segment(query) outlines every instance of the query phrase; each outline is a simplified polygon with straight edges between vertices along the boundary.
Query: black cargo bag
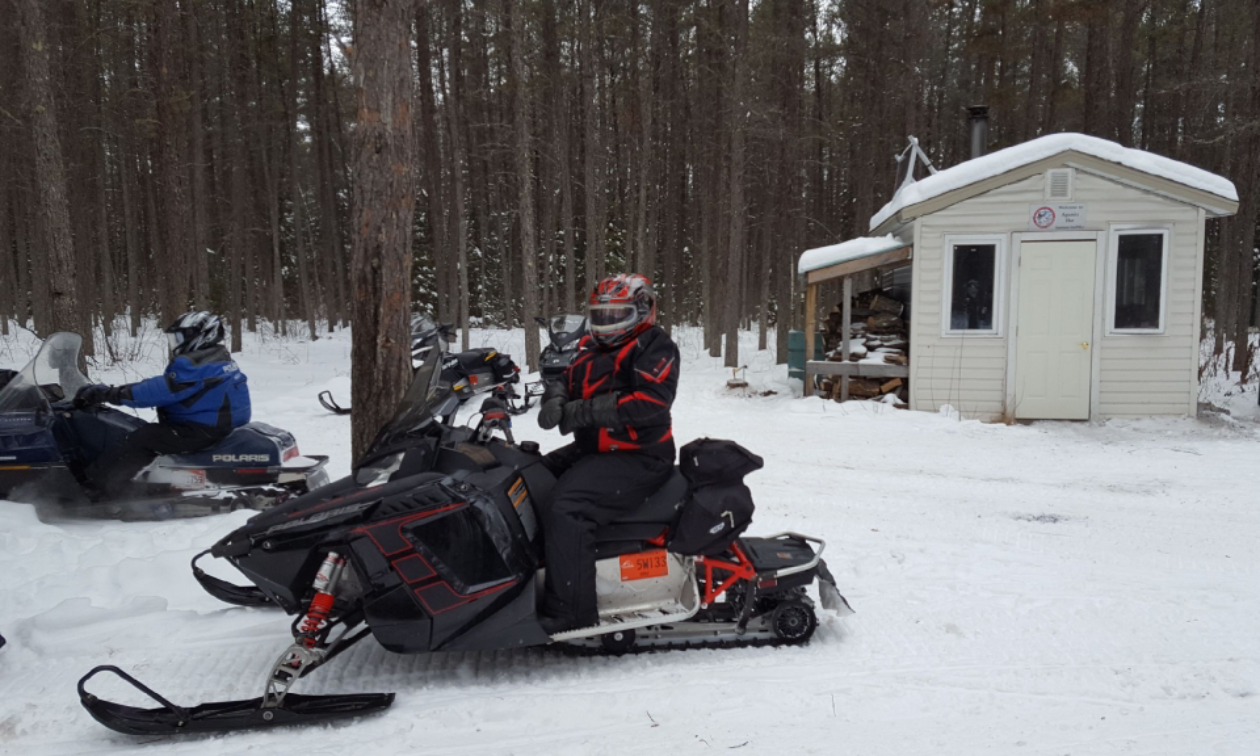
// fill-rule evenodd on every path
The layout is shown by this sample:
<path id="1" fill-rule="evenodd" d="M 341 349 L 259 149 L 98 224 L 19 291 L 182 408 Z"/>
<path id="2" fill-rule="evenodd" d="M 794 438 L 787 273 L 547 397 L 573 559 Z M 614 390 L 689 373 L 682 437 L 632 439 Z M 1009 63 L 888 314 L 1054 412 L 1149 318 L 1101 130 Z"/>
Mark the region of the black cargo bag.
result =
<path id="1" fill-rule="evenodd" d="M 736 538 L 745 531 L 751 522 L 755 506 L 750 491 L 743 482 L 744 475 L 763 467 L 763 459 L 734 442 L 707 438 L 693 441 L 680 450 L 680 469 L 689 482 L 689 493 L 670 535 L 668 550 L 683 555 L 717 555 L 725 551 Z"/>

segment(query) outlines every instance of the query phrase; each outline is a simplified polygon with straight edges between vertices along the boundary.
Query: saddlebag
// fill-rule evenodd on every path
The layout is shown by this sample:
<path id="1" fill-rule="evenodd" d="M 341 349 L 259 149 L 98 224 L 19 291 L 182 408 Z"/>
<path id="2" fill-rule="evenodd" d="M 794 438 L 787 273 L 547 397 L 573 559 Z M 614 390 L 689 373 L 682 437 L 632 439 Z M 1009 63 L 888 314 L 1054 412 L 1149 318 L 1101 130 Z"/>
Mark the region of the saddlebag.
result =
<path id="1" fill-rule="evenodd" d="M 453 354 L 448 354 L 444 357 L 442 380 L 453 385 L 458 385 L 461 379 L 466 380 L 472 389 L 478 389 L 487 384 L 514 383 L 519 380 L 519 369 L 509 356 L 491 348 L 479 348 Z"/>
<path id="2" fill-rule="evenodd" d="M 668 546 L 670 551 L 684 555 L 716 555 L 722 553 L 750 525 L 755 506 L 750 491 L 743 482 L 744 475 L 763 467 L 763 459 L 732 441 L 705 438 L 692 441 L 680 450 L 680 469 L 689 482 L 689 492 L 670 535 Z"/>

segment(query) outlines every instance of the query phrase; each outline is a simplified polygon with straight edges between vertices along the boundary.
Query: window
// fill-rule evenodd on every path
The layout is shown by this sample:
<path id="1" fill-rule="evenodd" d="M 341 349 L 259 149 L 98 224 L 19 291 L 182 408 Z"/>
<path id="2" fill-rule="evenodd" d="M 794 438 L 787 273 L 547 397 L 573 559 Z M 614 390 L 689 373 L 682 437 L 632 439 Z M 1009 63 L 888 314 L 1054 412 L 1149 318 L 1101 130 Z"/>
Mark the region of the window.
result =
<path id="1" fill-rule="evenodd" d="M 1116 231 L 1113 237 L 1114 256 L 1111 330 L 1118 332 L 1161 332 L 1163 328 L 1163 306 L 1168 232 L 1164 230 Z"/>
<path id="2" fill-rule="evenodd" d="M 999 331 L 999 312 L 1003 242 L 999 238 L 946 240 L 945 321 L 944 333 L 955 335 L 997 335 Z"/>

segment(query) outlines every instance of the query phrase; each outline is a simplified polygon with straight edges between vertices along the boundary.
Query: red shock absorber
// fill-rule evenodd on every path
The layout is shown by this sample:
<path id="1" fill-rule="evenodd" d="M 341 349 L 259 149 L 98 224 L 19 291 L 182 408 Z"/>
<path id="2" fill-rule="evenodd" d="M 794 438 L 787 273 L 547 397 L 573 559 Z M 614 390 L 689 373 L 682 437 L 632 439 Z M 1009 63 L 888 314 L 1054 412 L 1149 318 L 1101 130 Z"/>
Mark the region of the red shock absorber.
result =
<path id="1" fill-rule="evenodd" d="M 306 614 L 299 627 L 299 639 L 308 648 L 314 648 L 318 643 L 318 632 L 328 623 L 335 601 L 334 590 L 346 561 L 335 552 L 329 552 L 318 572 L 312 586 L 315 592 Z"/>

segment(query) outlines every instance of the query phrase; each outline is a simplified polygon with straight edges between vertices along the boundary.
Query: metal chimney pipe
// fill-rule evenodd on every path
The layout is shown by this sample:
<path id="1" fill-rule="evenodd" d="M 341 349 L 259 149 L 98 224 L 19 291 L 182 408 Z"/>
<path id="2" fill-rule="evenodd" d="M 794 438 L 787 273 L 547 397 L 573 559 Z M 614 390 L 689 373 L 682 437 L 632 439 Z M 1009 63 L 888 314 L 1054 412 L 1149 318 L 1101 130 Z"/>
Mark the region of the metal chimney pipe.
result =
<path id="1" fill-rule="evenodd" d="M 978 158 L 985 154 L 988 140 L 989 112 L 988 106 L 982 105 L 968 107 L 968 119 L 970 130 L 970 159 Z"/>

